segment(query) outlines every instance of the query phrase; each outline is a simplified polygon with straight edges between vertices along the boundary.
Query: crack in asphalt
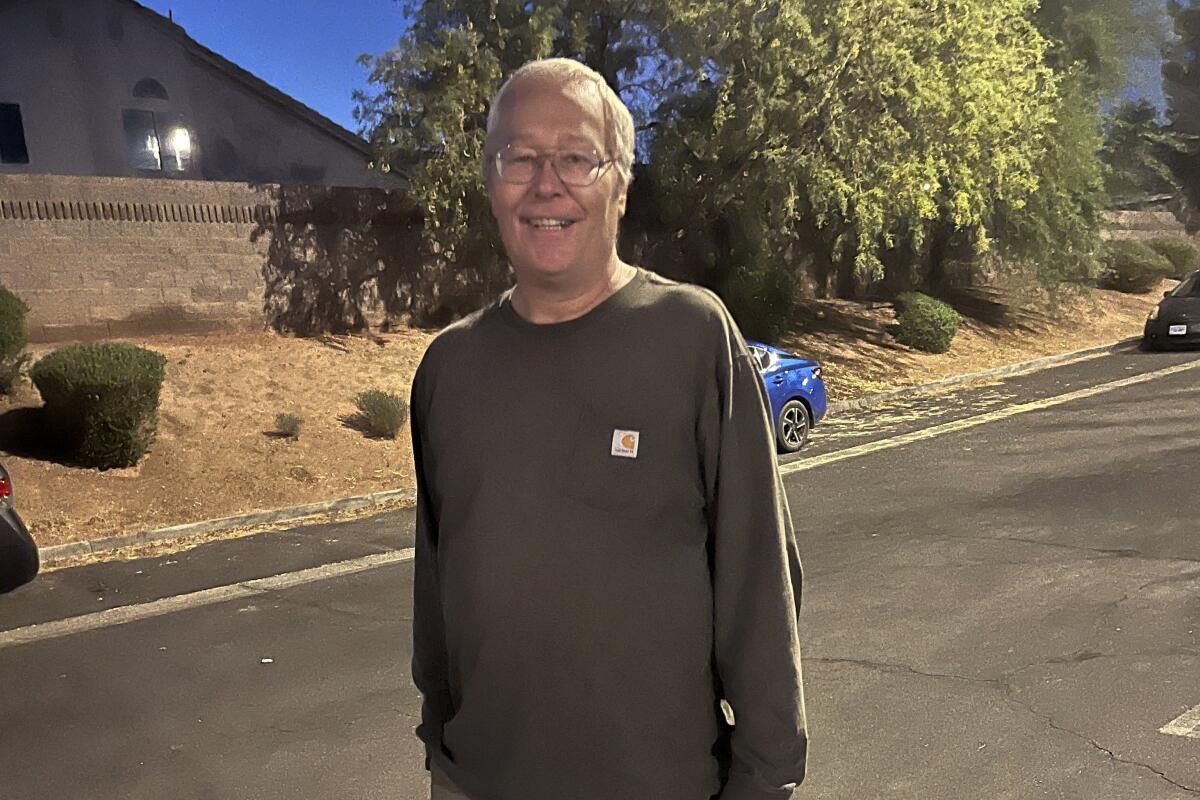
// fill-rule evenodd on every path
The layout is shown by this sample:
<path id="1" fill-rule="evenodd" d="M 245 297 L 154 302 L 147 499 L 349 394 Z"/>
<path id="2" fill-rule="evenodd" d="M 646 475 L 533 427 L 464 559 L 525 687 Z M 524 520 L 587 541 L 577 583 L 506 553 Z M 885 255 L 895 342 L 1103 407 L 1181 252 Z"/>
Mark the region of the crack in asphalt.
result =
<path id="1" fill-rule="evenodd" d="M 822 657 L 809 657 L 806 661 L 831 664 L 846 664 L 896 673 L 907 673 L 924 677 L 957 680 L 962 682 L 989 685 L 1000 689 L 1006 702 L 1019 707 L 1045 722 L 1048 726 L 1085 742 L 1095 749 L 1106 754 L 1113 761 L 1131 766 L 1143 768 L 1174 787 L 1193 794 L 1200 795 L 1200 788 L 1187 785 L 1174 780 L 1161 771 L 1146 763 L 1122 757 L 1080 732 L 1059 725 L 1052 716 L 1036 710 L 1032 704 L 1016 698 L 1010 681 L 1018 674 L 1034 667 L 1055 664 L 1082 663 L 1093 658 L 1112 657 L 1105 654 L 1089 654 L 1088 658 L 1080 659 L 1074 656 L 1059 657 L 1033 663 L 1007 673 L 998 678 L 980 678 L 947 673 L 935 673 L 918 670 L 906 664 L 846 658 Z"/>
<path id="2" fill-rule="evenodd" d="M 1019 706 L 1034 716 L 1043 720 L 1050 727 L 1086 742 L 1095 749 L 1106 754 L 1111 760 L 1124 764 L 1145 769 L 1175 787 L 1192 794 L 1200 795 L 1200 787 L 1193 787 L 1174 780 L 1161 771 L 1148 764 L 1119 756 L 1113 751 L 1107 748 L 1080 732 L 1065 727 L 1055 722 L 1052 716 L 1038 711 L 1030 704 L 1020 700 L 1012 695 L 1012 689 L 1007 682 L 1002 681 L 1006 702 Z"/>

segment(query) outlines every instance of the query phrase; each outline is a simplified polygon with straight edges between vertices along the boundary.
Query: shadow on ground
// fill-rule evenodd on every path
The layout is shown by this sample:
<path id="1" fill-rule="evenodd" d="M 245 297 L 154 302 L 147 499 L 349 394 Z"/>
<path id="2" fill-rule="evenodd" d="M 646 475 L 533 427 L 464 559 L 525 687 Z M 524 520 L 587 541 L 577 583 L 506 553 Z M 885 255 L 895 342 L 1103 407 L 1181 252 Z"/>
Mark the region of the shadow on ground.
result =
<path id="1" fill-rule="evenodd" d="M 43 407 L 17 407 L 0 414 L 0 449 L 12 456 L 44 461 L 48 461 L 70 466 L 69 460 L 61 447 L 46 435 L 43 411 Z"/>

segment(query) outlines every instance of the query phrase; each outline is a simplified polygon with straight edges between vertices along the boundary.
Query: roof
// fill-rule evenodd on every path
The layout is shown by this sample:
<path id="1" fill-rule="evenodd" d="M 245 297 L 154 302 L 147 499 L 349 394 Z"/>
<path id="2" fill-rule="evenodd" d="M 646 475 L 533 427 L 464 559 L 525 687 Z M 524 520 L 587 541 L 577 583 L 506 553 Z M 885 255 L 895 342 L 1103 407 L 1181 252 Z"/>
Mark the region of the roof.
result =
<path id="1" fill-rule="evenodd" d="M 180 25 L 133 0 L 119 0 L 136 12 L 143 15 L 199 58 L 225 74 L 230 78 L 332 137 L 355 149 L 368 158 L 373 155 L 370 145 L 357 135 L 259 78 L 191 38 Z"/>

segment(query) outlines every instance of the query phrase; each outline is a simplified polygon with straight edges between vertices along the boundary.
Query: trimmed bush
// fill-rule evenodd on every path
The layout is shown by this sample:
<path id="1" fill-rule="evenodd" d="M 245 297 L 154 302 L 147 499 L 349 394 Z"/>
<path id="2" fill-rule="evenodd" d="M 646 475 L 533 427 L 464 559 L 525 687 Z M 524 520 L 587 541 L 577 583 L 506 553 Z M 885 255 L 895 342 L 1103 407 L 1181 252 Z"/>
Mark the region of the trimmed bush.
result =
<path id="1" fill-rule="evenodd" d="M 23 300 L 0 284 L 0 394 L 9 394 L 28 358 L 22 351 L 27 343 L 26 318 L 28 307 Z"/>
<path id="2" fill-rule="evenodd" d="M 1181 278 L 1187 273 L 1200 267 L 1200 249 L 1189 240 L 1176 238 L 1157 238 L 1145 242 L 1149 247 L 1170 261 L 1175 271 L 1171 277 Z"/>
<path id="3" fill-rule="evenodd" d="M 303 421 L 301 417 L 290 413 L 279 413 L 275 419 L 275 431 L 282 437 L 293 439 L 298 439 Z"/>
<path id="4" fill-rule="evenodd" d="M 144 455 L 154 438 L 161 387 L 165 373 L 165 358 L 160 354 L 131 345 L 108 343 L 68 345 L 40 359 L 29 372 L 45 403 L 44 413 L 48 431 L 81 465 L 103 469 L 132 466 Z"/>
<path id="5" fill-rule="evenodd" d="M 961 322 L 961 316 L 944 302 L 918 292 L 903 292 L 896 299 L 898 322 L 895 338 L 899 342 L 930 353 L 942 353 L 947 352 Z"/>
<path id="6" fill-rule="evenodd" d="M 1149 291 L 1162 280 L 1173 277 L 1176 269 L 1168 259 L 1143 242 L 1128 240 L 1115 240 L 1104 242 L 1101 251 L 1101 268 L 1098 284 L 1100 288 L 1140 294 Z"/>
<path id="7" fill-rule="evenodd" d="M 363 429 L 371 435 L 383 438 L 395 439 L 407 420 L 408 408 L 406 401 L 398 395 L 374 389 L 358 394 L 354 401 L 359 411 Z"/>

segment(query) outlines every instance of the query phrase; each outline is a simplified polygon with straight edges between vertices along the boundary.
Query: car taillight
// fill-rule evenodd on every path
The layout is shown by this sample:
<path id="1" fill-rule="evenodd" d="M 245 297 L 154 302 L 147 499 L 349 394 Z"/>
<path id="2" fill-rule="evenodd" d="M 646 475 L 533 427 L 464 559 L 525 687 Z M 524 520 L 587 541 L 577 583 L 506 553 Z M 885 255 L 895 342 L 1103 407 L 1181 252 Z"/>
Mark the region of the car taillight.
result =
<path id="1" fill-rule="evenodd" d="M 6 477 L 0 476 L 0 500 L 6 500 L 11 498 L 12 489 L 10 480 Z"/>

